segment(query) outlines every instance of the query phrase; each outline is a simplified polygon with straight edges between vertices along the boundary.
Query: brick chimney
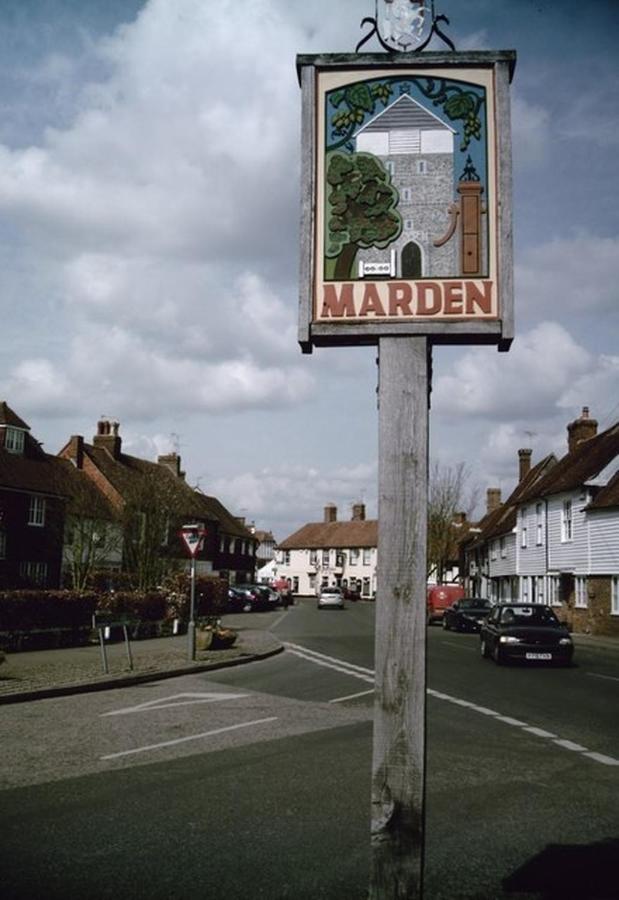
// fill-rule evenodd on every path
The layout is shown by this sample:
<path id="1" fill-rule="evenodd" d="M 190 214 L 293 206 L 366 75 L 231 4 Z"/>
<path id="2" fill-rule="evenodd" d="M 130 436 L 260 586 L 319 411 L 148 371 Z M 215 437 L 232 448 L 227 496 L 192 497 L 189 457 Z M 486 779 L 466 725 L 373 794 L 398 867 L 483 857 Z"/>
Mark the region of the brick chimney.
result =
<path id="1" fill-rule="evenodd" d="M 459 512 L 455 512 L 453 518 L 452 525 L 459 528 L 465 525 L 467 521 L 467 513 L 463 511 Z"/>
<path id="2" fill-rule="evenodd" d="M 329 502 L 324 508 L 324 522 L 328 523 L 337 522 L 337 508 L 335 504 Z"/>
<path id="3" fill-rule="evenodd" d="M 575 450 L 579 444 L 596 436 L 598 424 L 597 420 L 589 418 L 589 407 L 584 406 L 580 417 L 568 424 L 567 428 L 568 434 L 568 449 L 570 453 Z"/>
<path id="4" fill-rule="evenodd" d="M 519 462 L 519 482 L 521 482 L 528 474 L 531 468 L 531 464 L 532 450 L 527 448 L 522 448 L 518 450 Z"/>
<path id="5" fill-rule="evenodd" d="M 494 510 L 498 509 L 501 504 L 501 488 L 487 488 L 487 513 L 493 512 Z"/>
<path id="6" fill-rule="evenodd" d="M 169 470 L 174 476 L 184 480 L 186 474 L 181 469 L 181 457 L 175 452 L 167 454 L 159 455 L 157 459 L 158 464 L 163 466 Z"/>
<path id="7" fill-rule="evenodd" d="M 77 469 L 83 469 L 84 447 L 84 441 L 82 435 L 73 435 L 70 439 L 66 452 L 66 458 L 70 459 L 73 462 Z"/>
<path id="8" fill-rule="evenodd" d="M 352 521 L 364 521 L 366 516 L 365 515 L 365 504 L 360 502 L 353 505 L 352 510 Z"/>
<path id="9" fill-rule="evenodd" d="M 105 449 L 115 460 L 119 460 L 121 455 L 121 438 L 118 433 L 119 426 L 119 422 L 100 419 L 97 425 L 97 433 L 93 439 L 94 446 Z"/>

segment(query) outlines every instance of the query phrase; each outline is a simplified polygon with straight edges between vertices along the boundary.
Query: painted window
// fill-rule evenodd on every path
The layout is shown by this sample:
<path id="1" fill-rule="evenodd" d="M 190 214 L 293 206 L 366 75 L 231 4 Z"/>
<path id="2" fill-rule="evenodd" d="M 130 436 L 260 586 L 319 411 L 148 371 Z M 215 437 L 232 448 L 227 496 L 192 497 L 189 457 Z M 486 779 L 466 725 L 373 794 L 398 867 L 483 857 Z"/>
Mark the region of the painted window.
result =
<path id="1" fill-rule="evenodd" d="M 404 187 L 401 191 L 401 199 L 403 203 L 408 203 L 412 202 L 412 189 L 409 187 Z"/>
<path id="2" fill-rule="evenodd" d="M 583 576 L 575 576 L 575 608 L 587 608 L 588 604 L 587 591 L 587 579 Z"/>
<path id="3" fill-rule="evenodd" d="M 417 160 L 416 167 L 418 174 L 423 175 L 427 174 L 428 170 L 428 164 L 426 160 Z"/>
<path id="4" fill-rule="evenodd" d="M 563 503 L 561 518 L 561 538 L 562 542 L 567 542 L 572 541 L 573 535 L 572 506 L 572 500 L 565 500 Z"/>
<path id="5" fill-rule="evenodd" d="M 22 430 L 8 426 L 6 427 L 5 442 L 4 447 L 8 452 L 21 455 L 23 453 L 25 433 Z"/>
<path id="6" fill-rule="evenodd" d="M 403 278 L 417 278 L 422 276 L 422 258 L 420 245 L 412 241 L 403 246 L 401 258 L 401 274 Z"/>
<path id="7" fill-rule="evenodd" d="M 44 498 L 32 495 L 30 501 L 28 515 L 28 525 L 40 527 L 44 526 L 45 522 L 45 518 L 46 502 Z"/>
<path id="8" fill-rule="evenodd" d="M 611 587 L 611 615 L 619 615 L 619 575 L 612 576 Z"/>
<path id="9" fill-rule="evenodd" d="M 395 162 L 392 160 L 388 160 L 384 163 L 386 171 L 390 174 L 389 175 L 393 177 L 395 173 Z"/>

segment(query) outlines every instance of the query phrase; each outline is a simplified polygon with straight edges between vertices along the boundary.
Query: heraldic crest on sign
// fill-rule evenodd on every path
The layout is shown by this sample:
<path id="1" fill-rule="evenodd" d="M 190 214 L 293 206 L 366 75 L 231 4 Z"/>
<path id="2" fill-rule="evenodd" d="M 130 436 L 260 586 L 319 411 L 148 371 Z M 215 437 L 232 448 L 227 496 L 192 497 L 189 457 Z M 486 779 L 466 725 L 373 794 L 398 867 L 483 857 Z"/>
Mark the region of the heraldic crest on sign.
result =
<path id="1" fill-rule="evenodd" d="M 451 40 L 437 27 L 439 22 L 450 23 L 445 15 L 435 15 L 434 0 L 376 0 L 376 18 L 367 17 L 363 19 L 362 25 L 371 24 L 373 29 L 357 44 L 357 52 L 375 33 L 383 48 L 390 51 L 415 52 L 423 50 L 429 43 L 434 34 L 441 38 L 453 51 L 455 48 Z"/>

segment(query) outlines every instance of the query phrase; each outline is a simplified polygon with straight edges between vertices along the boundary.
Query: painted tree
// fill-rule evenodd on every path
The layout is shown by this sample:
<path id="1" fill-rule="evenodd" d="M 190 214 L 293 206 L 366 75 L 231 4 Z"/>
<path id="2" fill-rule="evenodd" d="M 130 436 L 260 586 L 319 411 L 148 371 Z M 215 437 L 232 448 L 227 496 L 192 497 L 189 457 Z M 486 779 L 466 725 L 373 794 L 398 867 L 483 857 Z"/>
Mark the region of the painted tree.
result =
<path id="1" fill-rule="evenodd" d="M 327 156 L 327 235 L 326 258 L 332 261 L 330 275 L 337 280 L 346 280 L 350 278 L 359 248 L 386 248 L 402 231 L 402 220 L 396 208 L 399 200 L 398 192 L 391 183 L 391 177 L 378 158 L 368 153 L 347 153 L 333 152 Z"/>

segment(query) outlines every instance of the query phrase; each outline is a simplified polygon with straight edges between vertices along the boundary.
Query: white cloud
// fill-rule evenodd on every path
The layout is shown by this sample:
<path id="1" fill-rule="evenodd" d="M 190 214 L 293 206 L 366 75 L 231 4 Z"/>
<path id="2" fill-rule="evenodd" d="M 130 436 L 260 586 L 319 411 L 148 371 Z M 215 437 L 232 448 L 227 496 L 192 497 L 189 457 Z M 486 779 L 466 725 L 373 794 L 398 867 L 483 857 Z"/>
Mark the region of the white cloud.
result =
<path id="1" fill-rule="evenodd" d="M 338 508 L 338 520 L 350 519 L 352 504 L 358 502 L 366 502 L 366 518 L 376 518 L 376 486 L 377 468 L 375 463 L 359 463 L 350 467 L 343 467 L 333 470 L 322 470 L 315 467 L 282 465 L 275 468 L 264 468 L 255 472 L 243 472 L 231 478 L 216 479 L 207 486 L 202 484 L 203 490 L 220 498 L 229 508 L 239 514 L 251 510 L 251 515 L 269 527 L 269 521 L 281 522 L 288 532 L 275 535 L 279 541 L 306 523 L 322 521 L 324 505 L 333 502 Z"/>
<path id="2" fill-rule="evenodd" d="M 583 231 L 567 238 L 555 238 L 540 246 L 530 247 L 521 253 L 515 272 L 517 305 L 527 313 L 543 317 L 550 311 L 591 316 L 603 312 L 616 314 L 619 309 L 619 238 L 600 236 Z"/>
<path id="3" fill-rule="evenodd" d="M 433 394 L 433 408 L 438 416 L 458 414 L 497 421 L 511 421 L 526 423 L 531 427 L 567 404 L 575 385 L 587 385 L 597 369 L 598 359 L 583 347 L 579 345 L 566 329 L 557 323 L 543 322 L 527 333 L 518 336 L 508 354 L 499 354 L 487 348 L 475 348 L 468 351 L 453 365 L 448 373 L 438 378 Z M 619 380 L 616 373 L 607 378 L 605 384 L 608 390 L 619 388 Z"/>
<path id="4" fill-rule="evenodd" d="M 527 166 L 541 162 L 551 148 L 552 137 L 550 115 L 548 110 L 540 104 L 528 101 L 518 90 L 514 89 L 511 103 L 513 152 L 515 164 Z"/>

